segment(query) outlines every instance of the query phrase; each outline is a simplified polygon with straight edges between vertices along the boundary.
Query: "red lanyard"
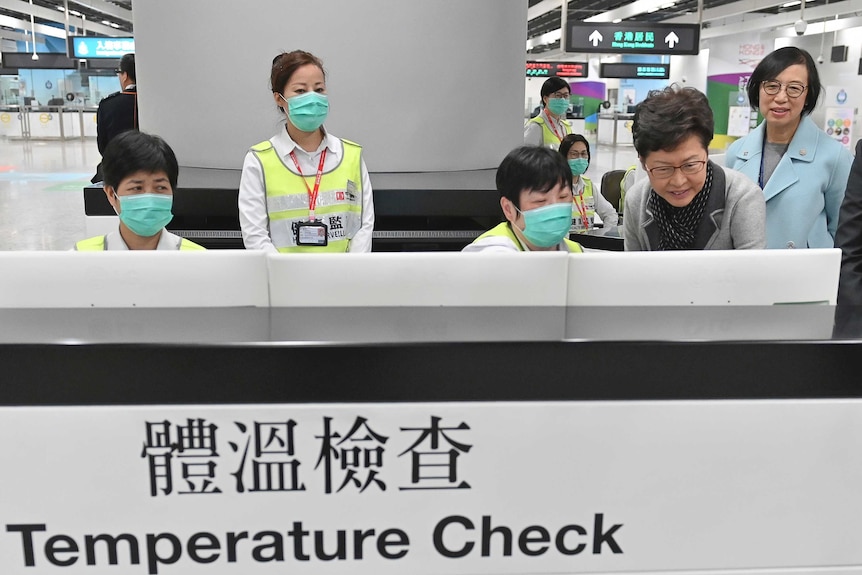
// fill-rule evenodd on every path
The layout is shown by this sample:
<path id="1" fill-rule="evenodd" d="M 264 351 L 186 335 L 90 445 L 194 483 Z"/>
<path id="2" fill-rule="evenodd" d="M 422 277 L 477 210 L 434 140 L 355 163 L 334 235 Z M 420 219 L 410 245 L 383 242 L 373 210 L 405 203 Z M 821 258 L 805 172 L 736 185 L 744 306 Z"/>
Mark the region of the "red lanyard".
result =
<path id="1" fill-rule="evenodd" d="M 577 207 L 580 214 L 583 225 L 585 230 L 589 230 L 589 221 L 587 216 L 587 212 L 585 202 L 583 198 L 583 189 L 575 197 L 575 203 Z"/>
<path id="2" fill-rule="evenodd" d="M 558 133 L 556 128 L 550 116 L 546 110 L 546 116 L 547 122 L 550 126 L 553 131 L 554 135 L 557 137 L 560 142 L 562 142 L 563 137 Z"/>
<path id="3" fill-rule="evenodd" d="M 327 150 L 325 147 L 321 154 L 313 189 L 309 188 L 308 183 L 305 179 L 294 151 L 291 151 L 289 155 L 293 161 L 297 170 L 302 177 L 309 194 L 309 217 L 312 222 L 316 219 L 314 214 L 316 206 L 320 183 L 322 175 Z"/>

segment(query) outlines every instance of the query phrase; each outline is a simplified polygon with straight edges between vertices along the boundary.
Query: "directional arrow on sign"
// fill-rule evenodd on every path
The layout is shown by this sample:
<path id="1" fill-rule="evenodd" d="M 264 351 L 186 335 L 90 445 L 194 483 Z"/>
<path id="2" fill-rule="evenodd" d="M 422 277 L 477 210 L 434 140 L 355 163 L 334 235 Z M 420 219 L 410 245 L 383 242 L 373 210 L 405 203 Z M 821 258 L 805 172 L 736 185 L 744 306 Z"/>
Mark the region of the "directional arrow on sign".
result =
<path id="1" fill-rule="evenodd" d="M 592 43 L 594 47 L 597 47 L 599 43 L 603 40 L 603 36 L 599 32 L 598 30 L 594 30 L 587 39 Z"/>
<path id="2" fill-rule="evenodd" d="M 669 48 L 673 48 L 676 43 L 679 43 L 680 39 L 672 30 L 664 39 L 665 43 L 668 44 Z"/>

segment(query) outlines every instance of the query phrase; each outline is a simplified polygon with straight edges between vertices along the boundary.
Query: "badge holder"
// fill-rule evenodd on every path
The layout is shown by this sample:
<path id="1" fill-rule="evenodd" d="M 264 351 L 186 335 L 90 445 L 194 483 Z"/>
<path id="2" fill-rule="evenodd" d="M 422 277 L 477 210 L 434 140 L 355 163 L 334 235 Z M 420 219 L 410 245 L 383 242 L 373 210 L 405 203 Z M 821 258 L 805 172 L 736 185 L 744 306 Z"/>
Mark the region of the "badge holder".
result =
<path id="1" fill-rule="evenodd" d="M 328 246 L 328 228 L 326 224 L 316 221 L 306 221 L 297 223 L 296 232 L 296 246 Z"/>

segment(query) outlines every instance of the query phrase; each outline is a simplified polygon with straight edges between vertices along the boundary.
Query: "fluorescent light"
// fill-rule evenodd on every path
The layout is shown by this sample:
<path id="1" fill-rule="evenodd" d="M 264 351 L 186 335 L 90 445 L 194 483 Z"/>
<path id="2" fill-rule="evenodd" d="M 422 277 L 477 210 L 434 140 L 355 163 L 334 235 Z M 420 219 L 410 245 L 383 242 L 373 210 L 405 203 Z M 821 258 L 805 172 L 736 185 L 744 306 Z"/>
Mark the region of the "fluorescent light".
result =
<path id="1" fill-rule="evenodd" d="M 612 23 L 619 23 L 623 20 L 621 18 L 617 18 L 612 21 Z"/>
<path id="2" fill-rule="evenodd" d="M 800 5 L 801 4 L 801 0 L 792 0 L 783 4 L 782 3 L 782 8 L 787 8 Z"/>
<path id="3" fill-rule="evenodd" d="M 79 12 L 75 10 L 69 10 L 69 14 L 79 17 L 83 15 Z"/>
<path id="4" fill-rule="evenodd" d="M 65 8 L 62 6 L 56 6 L 56 9 L 62 12 L 65 12 Z"/>

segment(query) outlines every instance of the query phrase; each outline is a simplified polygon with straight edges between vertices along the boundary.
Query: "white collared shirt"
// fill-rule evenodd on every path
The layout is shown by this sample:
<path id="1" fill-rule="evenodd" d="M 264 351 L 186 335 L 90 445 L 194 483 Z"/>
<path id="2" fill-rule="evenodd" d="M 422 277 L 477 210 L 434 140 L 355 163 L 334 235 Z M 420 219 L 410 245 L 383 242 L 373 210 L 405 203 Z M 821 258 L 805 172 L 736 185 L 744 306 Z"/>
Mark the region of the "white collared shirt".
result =
<path id="1" fill-rule="evenodd" d="M 156 250 L 173 251 L 179 250 L 182 238 L 174 234 L 163 228 L 161 232 Z M 113 231 L 106 235 L 105 240 L 105 251 L 129 251 L 128 247 L 121 235 L 118 226 L 117 230 Z"/>
<path id="2" fill-rule="evenodd" d="M 244 160 L 238 196 L 239 216 L 245 248 L 278 253 L 270 237 L 265 187 L 261 165 L 253 152 L 249 151 Z M 270 139 L 276 152 L 290 171 L 297 174 L 294 164 L 289 155 L 294 152 L 303 175 L 307 176 L 316 174 L 322 150 L 328 149 L 324 165 L 324 172 L 329 172 L 341 163 L 344 153 L 342 141 L 324 130 L 324 137 L 319 147 L 314 152 L 308 152 L 297 145 L 284 128 Z M 370 252 L 374 222 L 373 196 L 370 178 L 363 158 L 361 162 L 362 186 L 362 219 L 360 229 L 349 243 L 348 252 Z"/>

